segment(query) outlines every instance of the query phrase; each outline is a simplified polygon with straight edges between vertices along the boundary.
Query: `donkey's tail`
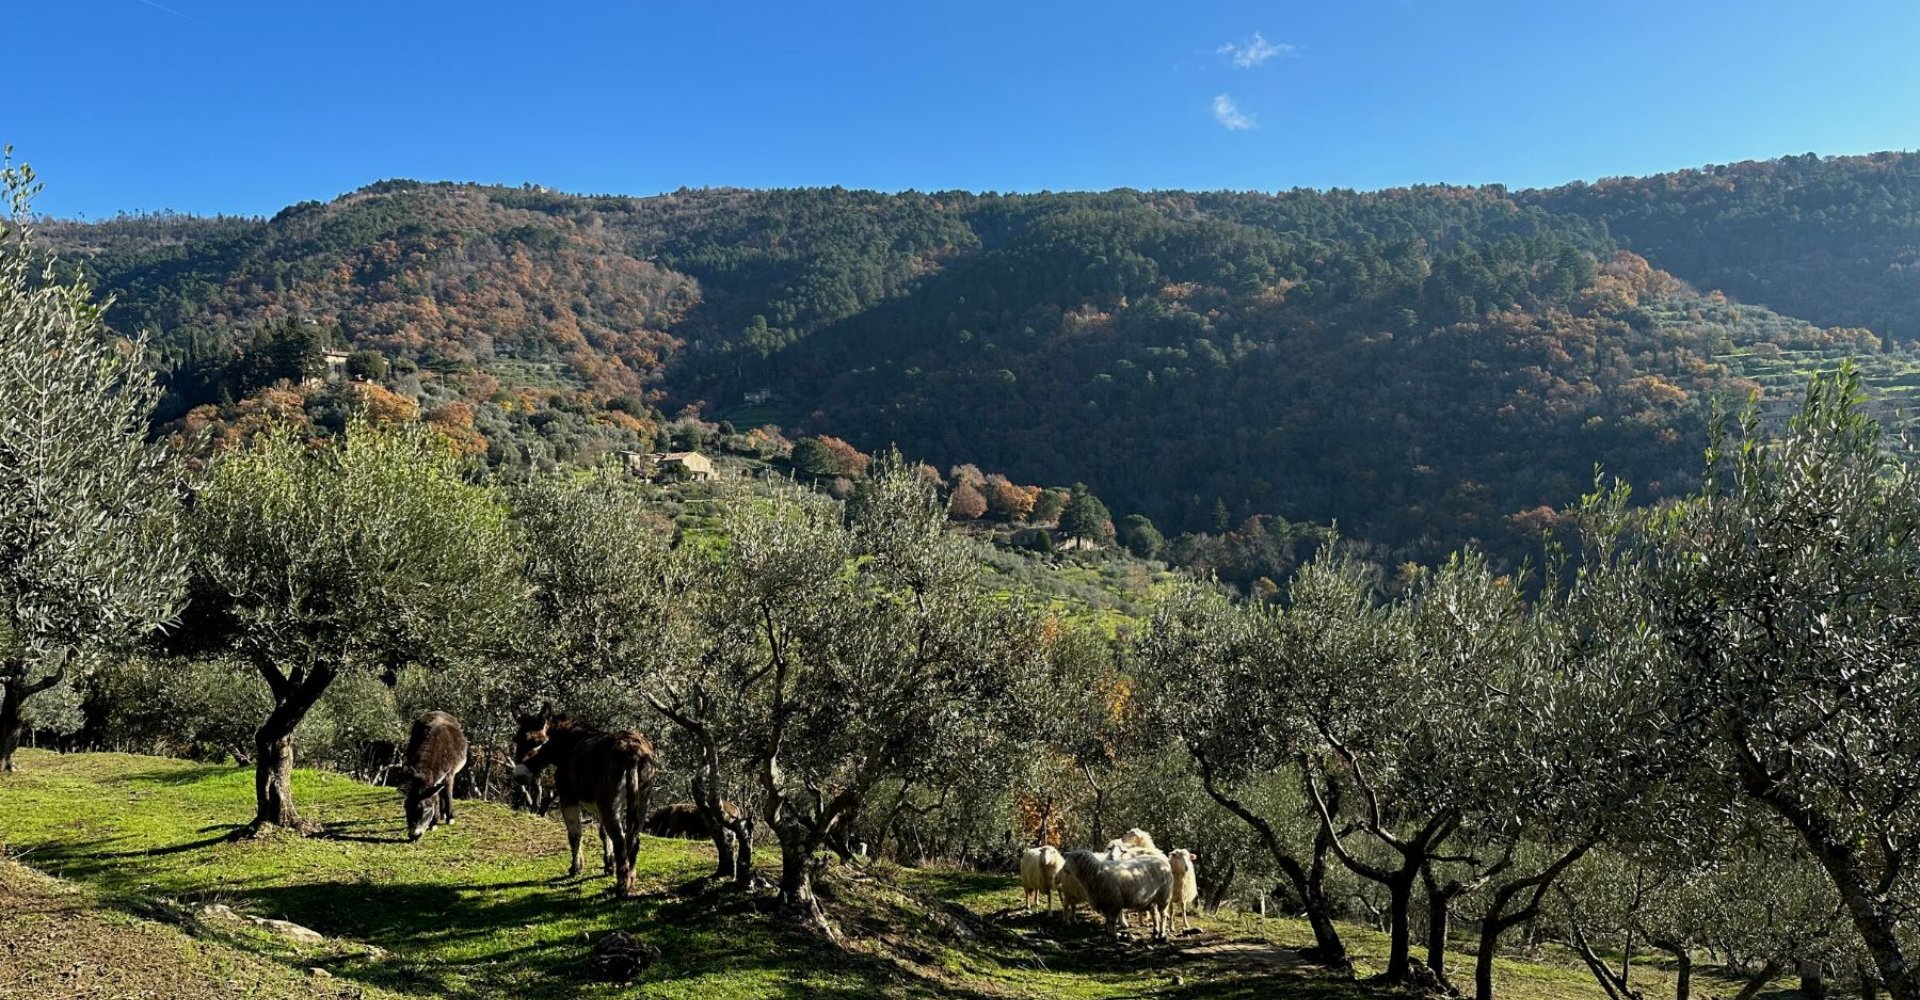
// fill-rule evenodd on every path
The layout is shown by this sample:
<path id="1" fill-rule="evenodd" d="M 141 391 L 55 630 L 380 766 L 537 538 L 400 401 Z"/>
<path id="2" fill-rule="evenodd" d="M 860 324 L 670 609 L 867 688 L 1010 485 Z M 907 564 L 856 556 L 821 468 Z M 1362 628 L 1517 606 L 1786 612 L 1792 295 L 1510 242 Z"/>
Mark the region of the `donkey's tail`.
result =
<path id="1" fill-rule="evenodd" d="M 658 769 L 651 754 L 640 753 L 625 771 L 627 812 L 625 830 L 629 857 L 637 859 L 640 834 L 649 810 L 650 793 L 658 773 Z"/>

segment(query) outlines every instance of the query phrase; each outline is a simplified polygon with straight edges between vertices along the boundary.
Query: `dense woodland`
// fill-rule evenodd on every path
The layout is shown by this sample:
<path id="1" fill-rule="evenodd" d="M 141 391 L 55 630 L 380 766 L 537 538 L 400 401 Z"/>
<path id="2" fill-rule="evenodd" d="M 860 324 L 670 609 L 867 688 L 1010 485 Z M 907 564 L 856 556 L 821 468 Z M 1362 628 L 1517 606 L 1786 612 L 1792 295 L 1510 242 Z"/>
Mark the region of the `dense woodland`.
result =
<path id="1" fill-rule="evenodd" d="M 1905 357 L 1920 169 L 1903 153 L 1861 158 L 1791 158 L 1539 191 L 1427 186 L 1378 192 L 995 194 L 686 190 L 651 198 L 576 196 L 545 191 L 387 180 L 326 203 L 300 203 L 267 220 L 153 215 L 47 227 L 50 242 L 106 294 L 113 328 L 145 337 L 166 374 L 160 431 L 207 449 L 241 440 L 267 419 L 294 419 L 337 433 L 350 406 L 338 390 L 302 388 L 300 363 L 259 360 L 290 336 L 363 353 L 355 368 L 380 406 L 436 423 L 505 475 L 597 462 L 610 452 L 666 446 L 695 423 L 789 441 L 824 433 L 871 454 L 893 446 L 944 469 L 966 463 L 1021 483 L 1087 487 L 1120 516 L 1144 516 L 1163 537 L 1223 535 L 1255 518 L 1341 527 L 1391 561 L 1432 562 L 1471 541 L 1508 566 L 1537 556 L 1541 521 L 1591 483 L 1596 463 L 1639 484 L 1643 500 L 1691 488 L 1710 408 L 1759 388 L 1741 362 L 1756 352 Z"/>

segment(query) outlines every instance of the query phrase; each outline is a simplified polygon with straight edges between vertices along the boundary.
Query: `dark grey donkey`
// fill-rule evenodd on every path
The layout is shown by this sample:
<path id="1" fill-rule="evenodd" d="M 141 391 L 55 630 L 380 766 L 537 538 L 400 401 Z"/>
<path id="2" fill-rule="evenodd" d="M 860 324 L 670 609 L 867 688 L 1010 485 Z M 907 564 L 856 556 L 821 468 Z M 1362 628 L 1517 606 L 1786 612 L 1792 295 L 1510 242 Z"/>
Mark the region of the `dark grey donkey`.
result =
<path id="1" fill-rule="evenodd" d="M 453 822 L 453 786 L 456 777 L 467 764 L 469 745 L 458 720 L 446 712 L 429 711 L 413 723 L 406 750 L 405 763 L 401 765 L 395 782 L 403 791 L 409 841 L 417 841 L 437 824 Z"/>

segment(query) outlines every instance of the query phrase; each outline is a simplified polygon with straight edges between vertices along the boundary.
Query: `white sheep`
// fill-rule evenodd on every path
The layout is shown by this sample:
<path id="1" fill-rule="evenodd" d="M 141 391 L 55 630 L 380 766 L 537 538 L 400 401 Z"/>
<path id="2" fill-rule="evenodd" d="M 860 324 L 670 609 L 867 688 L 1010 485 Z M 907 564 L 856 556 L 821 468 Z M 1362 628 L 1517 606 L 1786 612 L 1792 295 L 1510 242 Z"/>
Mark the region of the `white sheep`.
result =
<path id="1" fill-rule="evenodd" d="M 1052 910 L 1055 886 L 1060 872 L 1064 867 L 1064 858 L 1056 848 L 1050 845 L 1026 849 L 1023 853 L 1020 862 L 1020 874 L 1025 897 L 1023 906 L 1028 913 L 1033 910 L 1035 901 L 1042 892 L 1046 893 L 1047 909 Z"/>
<path id="2" fill-rule="evenodd" d="M 1122 916 L 1129 910 L 1144 910 L 1149 914 L 1153 939 L 1164 940 L 1167 936 L 1167 912 L 1173 885 L 1172 873 L 1166 858 L 1142 855 L 1114 859 L 1085 849 L 1066 853 L 1065 876 L 1077 883 L 1078 893 L 1083 896 L 1092 908 L 1106 918 L 1109 932 L 1118 939 Z"/>
<path id="3" fill-rule="evenodd" d="M 1151 857 L 1164 859 L 1168 856 L 1156 848 L 1132 846 L 1122 839 L 1116 839 L 1109 842 L 1104 850 L 1099 853 L 1110 859 L 1116 860 L 1131 857 Z"/>
<path id="4" fill-rule="evenodd" d="M 1055 880 L 1059 898 L 1060 912 L 1063 919 L 1070 918 L 1078 907 L 1084 905 L 1092 905 L 1089 897 L 1084 887 L 1064 867 L 1057 875 Z"/>
<path id="5" fill-rule="evenodd" d="M 1170 925 L 1175 918 L 1186 926 L 1179 930 L 1190 929 L 1192 908 L 1198 897 L 1196 859 L 1189 849 L 1175 849 L 1167 855 L 1173 879 L 1170 909 L 1173 915 L 1170 919 Z"/>
<path id="6" fill-rule="evenodd" d="M 1158 858 L 1163 861 L 1168 857 L 1156 847 L 1154 840 L 1145 830 L 1136 827 L 1128 830 L 1120 837 L 1110 841 L 1104 852 L 1105 857 L 1116 860 L 1132 857 Z M 1127 915 L 1123 914 L 1120 921 L 1122 927 L 1130 927 L 1130 921 Z"/>

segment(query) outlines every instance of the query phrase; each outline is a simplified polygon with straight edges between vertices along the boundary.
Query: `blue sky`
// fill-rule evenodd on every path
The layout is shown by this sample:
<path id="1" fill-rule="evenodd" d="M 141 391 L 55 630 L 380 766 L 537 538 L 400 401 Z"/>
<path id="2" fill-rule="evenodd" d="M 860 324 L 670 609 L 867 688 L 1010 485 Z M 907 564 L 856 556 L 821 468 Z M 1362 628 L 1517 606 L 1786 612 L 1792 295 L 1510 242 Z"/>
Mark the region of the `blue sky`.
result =
<path id="1" fill-rule="evenodd" d="M 47 182 L 41 211 L 98 218 L 122 210 L 261 213 L 390 177 L 539 183 L 569 191 L 648 194 L 683 186 L 839 185 L 887 189 L 1374 188 L 1427 181 L 1533 186 L 1800 152 L 1845 153 L 1920 147 L 1920 5 L 1907 0 L 1821 3 L 1621 0 L 1607 4 L 1422 0 L 1269 3 L 1027 2 L 517 2 L 414 0 L 41 0 L 13 9 L 0 134 Z"/>

